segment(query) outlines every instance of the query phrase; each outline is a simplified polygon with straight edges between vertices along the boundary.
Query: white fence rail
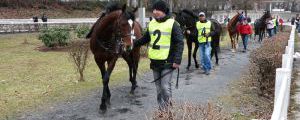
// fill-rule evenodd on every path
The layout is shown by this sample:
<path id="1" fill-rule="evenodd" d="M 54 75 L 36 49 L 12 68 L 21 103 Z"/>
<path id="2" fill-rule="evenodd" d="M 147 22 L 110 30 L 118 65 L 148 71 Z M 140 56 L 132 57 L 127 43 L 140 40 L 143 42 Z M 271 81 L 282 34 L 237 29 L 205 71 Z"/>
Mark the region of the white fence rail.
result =
<path id="1" fill-rule="evenodd" d="M 286 46 L 285 52 L 286 53 L 282 55 L 282 67 L 276 69 L 276 75 L 275 88 L 275 92 L 274 107 L 271 120 L 287 120 L 287 116 L 289 104 L 290 96 L 290 90 L 292 73 L 293 65 L 293 59 L 294 51 L 295 43 L 294 45 L 295 39 L 295 26 L 292 26 L 292 29 L 289 40 L 288 41 L 288 46 Z"/>
<path id="2" fill-rule="evenodd" d="M 69 19 L 48 19 L 48 22 L 33 22 L 33 20 L 31 19 L 0 19 L 0 34 L 13 33 L 32 32 L 37 32 L 46 27 L 48 28 L 55 27 L 66 27 L 72 29 L 76 28 L 78 26 L 82 25 L 91 26 L 96 22 L 97 18 L 73 18 Z M 137 18 L 137 21 L 142 22 L 144 28 L 149 21 L 149 18 L 147 18 L 141 19 Z"/>
<path id="3" fill-rule="evenodd" d="M 97 19 L 89 18 L 91 19 L 49 19 L 48 22 L 33 22 L 32 19 L 0 19 L 0 34 L 3 33 L 12 33 L 31 32 L 37 32 L 46 27 L 48 28 L 60 26 L 58 27 L 65 27 L 73 29 L 80 25 L 83 25 L 92 26 L 93 24 Z"/>

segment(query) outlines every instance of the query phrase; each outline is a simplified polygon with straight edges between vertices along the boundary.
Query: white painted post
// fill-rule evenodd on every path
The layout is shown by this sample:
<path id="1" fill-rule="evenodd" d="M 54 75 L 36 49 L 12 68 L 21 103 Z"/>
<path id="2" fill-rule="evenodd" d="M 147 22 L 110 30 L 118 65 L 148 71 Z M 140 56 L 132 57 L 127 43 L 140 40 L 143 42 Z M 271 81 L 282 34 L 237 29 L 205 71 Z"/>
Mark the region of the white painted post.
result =
<path id="1" fill-rule="evenodd" d="M 288 47 L 289 45 L 292 50 L 291 49 L 291 53 L 295 52 L 293 51 L 294 47 L 294 41 L 290 41 L 289 39 L 288 43 Z"/>
<path id="2" fill-rule="evenodd" d="M 143 7 L 138 9 L 139 17 L 139 23 L 141 24 L 142 28 L 145 28 L 146 26 L 145 13 L 145 8 Z"/>
<path id="3" fill-rule="evenodd" d="M 287 45 L 285 48 L 285 54 L 289 54 L 289 47 Z"/>
<path id="4" fill-rule="evenodd" d="M 288 68 L 289 64 L 289 58 L 288 54 L 283 54 L 282 57 L 282 68 Z"/>
<path id="5" fill-rule="evenodd" d="M 284 77 L 286 77 L 289 73 L 291 70 L 286 68 L 277 68 L 276 71 L 275 86 L 275 93 L 274 106 L 276 102 L 279 94 L 282 83 L 284 79 Z"/>

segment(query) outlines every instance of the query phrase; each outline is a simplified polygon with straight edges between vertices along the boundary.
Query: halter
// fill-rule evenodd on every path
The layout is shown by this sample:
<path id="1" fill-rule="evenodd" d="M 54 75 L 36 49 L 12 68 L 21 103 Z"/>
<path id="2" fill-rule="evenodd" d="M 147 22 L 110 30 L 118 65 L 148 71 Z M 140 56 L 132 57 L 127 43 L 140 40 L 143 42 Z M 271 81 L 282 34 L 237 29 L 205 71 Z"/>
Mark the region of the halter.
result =
<path id="1" fill-rule="evenodd" d="M 117 43 L 116 53 L 118 54 L 120 51 L 119 52 L 120 48 L 124 50 L 122 51 L 126 51 L 124 49 L 124 38 L 130 36 L 131 41 L 129 42 L 131 43 L 130 50 L 134 49 L 133 48 L 132 44 L 133 44 L 134 39 L 136 39 L 136 36 L 134 34 L 134 21 L 130 19 L 129 18 L 128 22 L 130 26 L 129 31 L 131 32 L 129 33 L 124 35 L 124 33 L 123 35 L 120 27 L 121 26 L 120 23 L 120 19 L 122 16 L 122 14 L 120 14 L 115 24 L 116 31 L 112 34 L 115 36 L 113 36 L 115 40 Z"/>
<path id="2" fill-rule="evenodd" d="M 120 22 L 120 17 L 121 19 L 122 15 L 121 13 L 117 18 L 116 22 L 114 22 L 114 25 L 113 25 L 116 30 L 112 33 L 112 38 L 116 43 L 116 48 L 114 49 L 110 48 L 105 45 L 106 43 L 101 42 L 98 39 L 97 41 L 101 48 L 102 48 L 106 51 L 111 53 L 112 54 L 119 54 L 126 51 L 125 49 L 124 42 L 124 38 L 130 36 L 131 40 L 131 44 L 133 44 L 133 40 L 137 38 L 134 35 L 134 22 L 130 19 L 129 18 L 128 22 L 130 25 L 130 29 L 129 27 L 130 33 L 128 34 L 122 34 Z M 112 43 L 107 43 L 108 44 L 111 46 L 114 44 Z M 132 50 L 133 46 L 132 47 L 131 45 L 130 50 Z M 110 42 L 112 42 L 111 40 Z"/>

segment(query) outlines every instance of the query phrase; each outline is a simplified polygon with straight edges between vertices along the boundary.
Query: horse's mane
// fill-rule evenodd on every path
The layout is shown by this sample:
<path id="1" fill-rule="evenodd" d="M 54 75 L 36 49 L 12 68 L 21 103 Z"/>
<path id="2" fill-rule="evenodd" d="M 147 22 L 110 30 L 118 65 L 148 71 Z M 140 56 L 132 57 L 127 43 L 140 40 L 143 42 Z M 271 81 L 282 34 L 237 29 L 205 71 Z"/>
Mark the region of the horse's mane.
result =
<path id="1" fill-rule="evenodd" d="M 221 34 L 222 28 L 221 24 L 215 19 L 209 19 L 212 23 L 213 25 L 214 23 L 216 33 Z"/>
<path id="2" fill-rule="evenodd" d="M 191 16 L 196 19 L 198 19 L 198 17 L 199 16 L 195 15 L 195 13 L 190 10 L 186 9 L 185 9 L 183 10 L 182 11 L 182 12 L 187 14 Z"/>
<path id="3" fill-rule="evenodd" d="M 122 10 L 122 6 L 117 2 L 111 2 L 113 3 L 109 3 L 105 8 L 105 14 L 108 15 L 110 13 L 115 11 Z M 130 19 L 135 20 L 135 15 L 133 13 L 129 12 L 126 12 L 124 13 L 127 19 Z"/>
<path id="4" fill-rule="evenodd" d="M 266 21 L 267 18 L 271 16 L 270 12 L 268 11 L 266 11 L 263 16 L 256 20 L 254 26 L 256 34 L 257 34 L 260 29 L 265 29 L 266 25 L 265 21 Z"/>
<path id="5" fill-rule="evenodd" d="M 241 15 L 239 13 L 235 15 L 229 22 L 227 26 L 229 26 L 227 27 L 231 29 L 235 28 L 238 21 L 238 17 Z"/>
<path id="6" fill-rule="evenodd" d="M 113 22 L 113 20 L 118 18 L 122 13 L 122 8 L 120 4 L 116 2 L 111 2 L 113 3 L 109 3 L 105 8 L 105 11 L 92 27 L 92 28 L 86 37 L 86 38 L 90 38 L 92 35 L 93 30 L 94 32 L 94 27 L 97 26 L 99 26 L 97 30 L 98 32 L 98 30 L 102 30 L 106 29 L 107 26 L 112 24 L 109 23 Z M 135 15 L 134 13 L 125 11 L 123 14 L 124 14 L 124 15 L 128 20 L 131 19 L 134 21 L 135 21 Z"/>
<path id="7" fill-rule="evenodd" d="M 122 9 L 121 5 L 115 2 L 112 2 L 108 4 L 105 6 L 105 13 L 107 14 L 114 11 L 121 10 Z"/>
<path id="8" fill-rule="evenodd" d="M 266 11 L 262 17 L 259 19 L 264 20 L 265 20 L 269 17 L 271 16 L 269 11 Z"/>

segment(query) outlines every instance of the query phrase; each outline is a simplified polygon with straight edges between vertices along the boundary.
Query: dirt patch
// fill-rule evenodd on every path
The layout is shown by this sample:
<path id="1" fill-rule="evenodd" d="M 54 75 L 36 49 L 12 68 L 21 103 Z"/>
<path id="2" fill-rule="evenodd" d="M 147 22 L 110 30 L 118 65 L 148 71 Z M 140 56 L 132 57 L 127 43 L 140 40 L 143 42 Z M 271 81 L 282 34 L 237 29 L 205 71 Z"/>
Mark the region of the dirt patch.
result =
<path id="1" fill-rule="evenodd" d="M 45 46 L 38 46 L 40 47 L 35 47 L 37 48 L 33 49 L 41 52 L 67 52 L 72 48 L 69 46 L 61 47 L 57 46 L 59 47 L 50 48 Z"/>

